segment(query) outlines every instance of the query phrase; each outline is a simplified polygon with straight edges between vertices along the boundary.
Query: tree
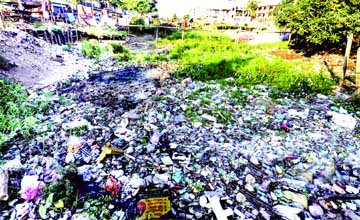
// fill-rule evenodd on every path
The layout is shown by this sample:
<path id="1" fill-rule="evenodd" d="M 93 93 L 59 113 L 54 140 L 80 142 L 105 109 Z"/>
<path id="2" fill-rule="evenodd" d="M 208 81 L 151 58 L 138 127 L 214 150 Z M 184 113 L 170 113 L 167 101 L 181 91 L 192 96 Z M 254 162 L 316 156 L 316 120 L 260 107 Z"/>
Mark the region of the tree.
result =
<path id="1" fill-rule="evenodd" d="M 110 0 L 108 1 L 112 6 L 120 8 L 124 8 L 124 5 L 123 0 Z"/>
<path id="2" fill-rule="evenodd" d="M 246 6 L 246 8 L 249 12 L 251 17 L 254 17 L 252 18 L 256 17 L 256 11 L 259 6 L 259 4 L 257 0 L 249 0 Z"/>
<path id="3" fill-rule="evenodd" d="M 323 46 L 327 44 L 333 45 L 341 43 L 345 41 L 348 34 L 355 34 L 360 32 L 360 0 L 283 0 L 279 7 L 275 10 L 275 22 L 281 27 L 285 27 L 291 29 L 292 34 L 309 44 L 320 46 Z"/>
<path id="4" fill-rule="evenodd" d="M 178 18 L 176 13 L 174 13 L 172 17 L 172 22 L 177 22 Z"/>
<path id="5" fill-rule="evenodd" d="M 123 7 L 131 11 L 135 11 L 141 14 L 143 14 L 156 11 L 156 0 L 123 0 L 122 3 Z"/>

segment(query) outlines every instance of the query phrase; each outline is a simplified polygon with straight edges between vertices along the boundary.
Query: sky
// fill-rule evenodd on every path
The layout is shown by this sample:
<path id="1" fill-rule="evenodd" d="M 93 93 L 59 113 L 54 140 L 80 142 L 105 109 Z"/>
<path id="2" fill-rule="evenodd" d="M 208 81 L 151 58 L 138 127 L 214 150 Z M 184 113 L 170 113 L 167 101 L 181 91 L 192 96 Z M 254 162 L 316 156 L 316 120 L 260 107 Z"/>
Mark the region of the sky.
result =
<path id="1" fill-rule="evenodd" d="M 232 0 L 158 0 L 157 9 L 158 7 L 159 16 L 162 17 L 172 17 L 173 14 L 176 13 L 178 17 L 182 17 L 183 15 L 188 14 L 190 9 L 197 7 L 204 7 L 204 8 L 216 5 L 220 5 L 230 3 L 228 2 Z M 260 1 L 266 4 L 267 3 L 279 2 L 281 0 L 262 0 Z M 247 1 L 248 0 L 236 0 L 239 2 L 244 2 L 245 5 Z"/>

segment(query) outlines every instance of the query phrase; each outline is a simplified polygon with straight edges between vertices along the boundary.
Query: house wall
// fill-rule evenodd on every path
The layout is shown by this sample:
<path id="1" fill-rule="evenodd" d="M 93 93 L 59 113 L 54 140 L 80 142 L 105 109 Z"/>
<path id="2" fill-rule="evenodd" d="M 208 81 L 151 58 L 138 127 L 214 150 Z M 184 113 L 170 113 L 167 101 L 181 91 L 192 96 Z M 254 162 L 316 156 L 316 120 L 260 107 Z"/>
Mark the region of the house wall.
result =
<path id="1" fill-rule="evenodd" d="M 273 13 L 277 5 L 260 5 L 256 11 L 256 21 L 263 22 L 269 22 L 273 21 Z"/>
<path id="2" fill-rule="evenodd" d="M 189 15 L 195 19 L 200 18 L 206 18 L 212 23 L 226 23 L 243 25 L 244 24 L 248 24 L 252 21 L 253 22 L 269 23 L 273 22 L 273 13 L 275 8 L 279 4 L 280 0 L 259 0 L 259 5 L 260 5 L 256 11 L 256 15 L 255 19 L 252 19 L 248 10 L 246 9 L 247 1 L 233 0 L 232 1 L 228 0 L 226 5 L 224 4 L 220 4 L 206 8 L 206 6 L 192 9 Z"/>

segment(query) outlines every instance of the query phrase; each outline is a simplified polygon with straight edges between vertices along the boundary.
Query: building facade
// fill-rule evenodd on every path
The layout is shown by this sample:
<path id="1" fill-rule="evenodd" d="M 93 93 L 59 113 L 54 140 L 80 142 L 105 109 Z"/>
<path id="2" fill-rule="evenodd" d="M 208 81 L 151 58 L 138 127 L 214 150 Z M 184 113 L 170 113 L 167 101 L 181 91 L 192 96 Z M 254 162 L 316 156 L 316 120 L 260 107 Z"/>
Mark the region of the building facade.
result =
<path id="1" fill-rule="evenodd" d="M 257 10 L 256 11 L 256 21 L 261 22 L 273 22 L 273 20 L 274 16 L 273 16 L 275 8 L 280 4 L 280 0 L 264 0 L 259 2 L 259 6 Z"/>
<path id="2" fill-rule="evenodd" d="M 226 23 L 236 25 L 241 25 L 248 24 L 252 22 L 257 22 L 268 23 L 273 21 L 273 13 L 277 5 L 279 5 L 281 0 L 259 0 L 259 6 L 256 11 L 256 15 L 254 18 L 250 16 L 250 12 L 247 8 L 248 0 L 226 0 L 224 1 L 220 1 L 214 2 L 210 4 L 199 6 L 190 10 L 190 17 L 196 19 L 207 19 L 211 23 Z"/>
<path id="3" fill-rule="evenodd" d="M 212 4 L 204 5 L 200 7 L 193 8 L 190 12 L 190 17 L 197 19 L 207 19 L 211 23 L 226 23 L 230 24 L 239 25 L 250 22 L 251 19 L 249 11 L 246 8 L 246 4 L 243 4 L 247 1 L 233 0 L 229 0 L 225 1 L 219 1 Z"/>

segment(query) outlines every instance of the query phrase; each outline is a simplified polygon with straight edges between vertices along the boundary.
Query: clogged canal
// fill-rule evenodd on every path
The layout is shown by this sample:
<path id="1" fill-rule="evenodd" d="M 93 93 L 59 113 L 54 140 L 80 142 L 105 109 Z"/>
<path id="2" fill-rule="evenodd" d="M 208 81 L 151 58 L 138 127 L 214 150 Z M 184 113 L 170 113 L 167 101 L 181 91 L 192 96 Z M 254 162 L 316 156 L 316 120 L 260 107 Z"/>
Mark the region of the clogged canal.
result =
<path id="1" fill-rule="evenodd" d="M 10 214 L 25 213 L 25 219 L 38 215 L 38 204 L 45 204 L 50 194 L 64 203 L 62 210 L 52 209 L 43 215 L 56 219 L 149 219 L 156 215 L 160 219 L 272 219 L 312 219 L 358 219 L 358 203 L 353 199 L 360 194 L 359 172 L 355 169 L 360 163 L 360 140 L 353 134 L 357 120 L 343 109 L 335 109 L 330 97 L 319 95 L 310 99 L 279 98 L 272 100 L 269 96 L 270 88 L 265 86 L 241 87 L 232 86 L 234 79 L 227 79 L 228 84 L 222 85 L 215 81 L 206 83 L 187 81 L 180 84 L 171 79 L 158 81 L 146 77 L 148 70 L 136 67 L 128 67 L 112 72 L 93 73 L 87 80 L 73 80 L 57 86 L 55 92 L 69 99 L 68 103 L 60 105 L 56 102 L 49 116 L 43 117 L 52 127 L 43 126 L 31 140 L 17 139 L 10 144 L 8 153 L 3 156 L 6 166 L 14 170 L 10 175 L 10 199 L 13 203 L 4 203 L 0 217 L 8 218 Z M 26 192 L 26 184 L 19 184 L 29 176 L 42 184 L 46 190 L 35 188 L 40 202 L 17 200 L 19 190 Z M 35 208 L 22 210 L 24 204 Z M 64 170 L 73 174 L 64 176 Z M 45 177 L 50 174 L 54 179 Z M 79 201 L 74 209 L 75 200 Z"/>
<path id="2" fill-rule="evenodd" d="M 136 80 L 143 78 L 145 70 L 141 68 L 137 67 L 125 67 L 125 68 L 114 71 L 106 71 L 94 74 L 93 74 L 89 77 L 89 81 L 96 81 L 108 83 L 113 82 L 125 82 L 129 81 Z"/>

